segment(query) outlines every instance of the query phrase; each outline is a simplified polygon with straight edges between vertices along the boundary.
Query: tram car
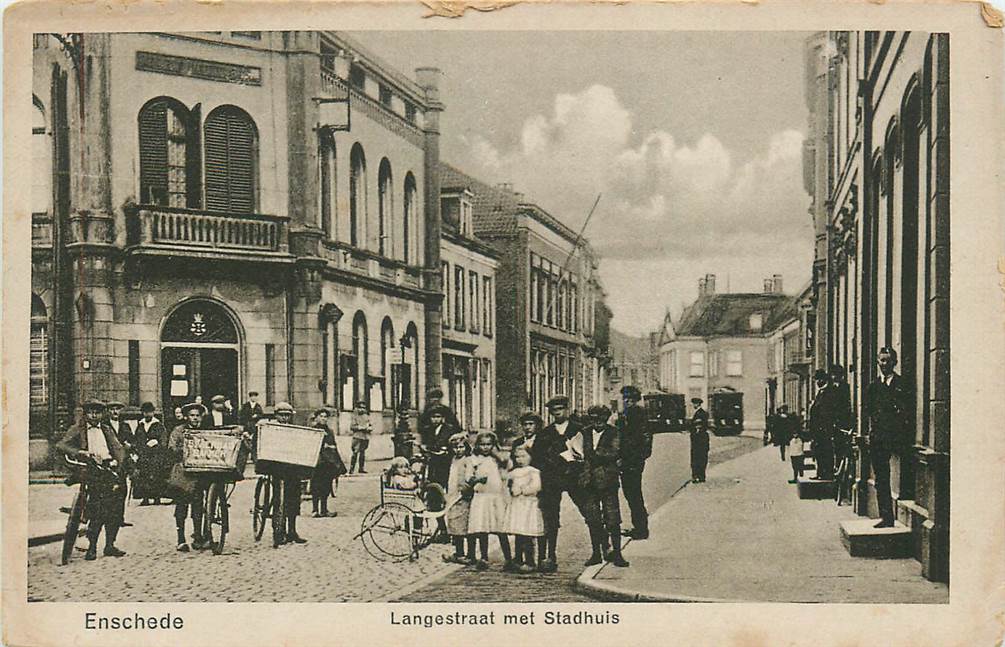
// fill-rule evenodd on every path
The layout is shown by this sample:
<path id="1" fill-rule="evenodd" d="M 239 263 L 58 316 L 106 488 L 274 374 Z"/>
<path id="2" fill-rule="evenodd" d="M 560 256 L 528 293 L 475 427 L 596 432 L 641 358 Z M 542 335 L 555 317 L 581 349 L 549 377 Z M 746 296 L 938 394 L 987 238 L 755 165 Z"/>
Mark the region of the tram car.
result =
<path id="1" fill-rule="evenodd" d="M 672 432 L 680 432 L 685 430 L 687 422 L 687 412 L 685 406 L 685 398 L 683 394 L 651 393 L 644 396 L 644 404 L 651 433 Z"/>
<path id="2" fill-rule="evenodd" d="M 738 435 L 742 432 L 744 419 L 743 404 L 743 394 L 727 387 L 721 387 L 712 391 L 709 396 L 709 411 L 710 425 L 713 432 L 716 436 Z"/>

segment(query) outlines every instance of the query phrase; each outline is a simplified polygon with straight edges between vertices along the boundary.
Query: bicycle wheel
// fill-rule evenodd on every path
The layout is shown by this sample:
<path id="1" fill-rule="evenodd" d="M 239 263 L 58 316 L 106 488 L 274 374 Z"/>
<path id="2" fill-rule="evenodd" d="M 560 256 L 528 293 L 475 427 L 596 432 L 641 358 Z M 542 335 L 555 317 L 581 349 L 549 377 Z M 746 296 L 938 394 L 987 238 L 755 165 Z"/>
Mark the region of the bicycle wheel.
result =
<path id="1" fill-rule="evenodd" d="M 415 551 L 413 545 L 411 522 L 414 513 L 405 505 L 389 501 L 370 510 L 362 521 L 360 536 L 366 551 L 377 560 L 397 562 L 408 560 Z"/>
<path id="2" fill-rule="evenodd" d="M 214 526 L 218 526 L 218 540 L 212 544 L 213 554 L 218 555 L 222 553 L 228 528 L 228 507 L 224 490 L 225 485 L 221 483 L 213 483 L 206 489 L 203 523 L 203 537 L 208 538 L 214 536 L 213 530 Z"/>
<path id="3" fill-rule="evenodd" d="M 271 478 L 266 476 L 258 479 L 255 490 L 255 498 L 254 509 L 252 510 L 253 520 L 253 529 L 255 541 L 260 541 L 265 529 L 267 520 L 271 514 L 272 493 Z"/>
<path id="4" fill-rule="evenodd" d="M 73 552 L 78 536 L 83 514 L 83 510 L 86 503 L 86 490 L 81 486 L 76 495 L 70 510 L 63 540 L 61 559 L 61 565 L 67 565 Z"/>

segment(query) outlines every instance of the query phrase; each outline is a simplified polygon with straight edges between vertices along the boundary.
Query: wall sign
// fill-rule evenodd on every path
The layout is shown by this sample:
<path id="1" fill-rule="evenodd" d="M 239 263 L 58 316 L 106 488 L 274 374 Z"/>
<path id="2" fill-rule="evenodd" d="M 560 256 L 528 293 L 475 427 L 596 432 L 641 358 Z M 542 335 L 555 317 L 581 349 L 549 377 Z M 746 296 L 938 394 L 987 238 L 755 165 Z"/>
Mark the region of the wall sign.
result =
<path id="1" fill-rule="evenodd" d="M 150 52 L 138 51 L 136 55 L 136 66 L 137 70 L 229 83 L 260 86 L 262 82 L 261 75 L 261 68 L 256 67 L 162 54 Z"/>

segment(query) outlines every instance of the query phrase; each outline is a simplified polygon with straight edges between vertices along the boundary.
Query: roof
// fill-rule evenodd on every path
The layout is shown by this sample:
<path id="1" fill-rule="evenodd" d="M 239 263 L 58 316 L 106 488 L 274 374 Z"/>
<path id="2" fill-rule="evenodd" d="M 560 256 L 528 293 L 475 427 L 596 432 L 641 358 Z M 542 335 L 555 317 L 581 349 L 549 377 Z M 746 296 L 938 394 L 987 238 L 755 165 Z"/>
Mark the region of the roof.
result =
<path id="1" fill-rule="evenodd" d="M 769 332 L 776 326 L 787 318 L 786 313 L 793 307 L 797 307 L 795 298 L 790 295 L 775 293 L 730 293 L 705 295 L 700 297 L 684 310 L 676 327 L 677 336 L 707 337 L 720 336 L 745 336 Z M 750 330 L 749 319 L 751 315 L 760 313 L 763 317 L 762 330 L 756 333 Z"/>
<path id="2" fill-rule="evenodd" d="M 467 189 L 473 193 L 472 203 L 473 223 L 476 235 L 485 236 L 516 233 L 518 226 L 518 216 L 522 211 L 518 196 L 514 192 L 492 186 L 468 175 L 446 163 L 440 163 L 441 191 Z"/>

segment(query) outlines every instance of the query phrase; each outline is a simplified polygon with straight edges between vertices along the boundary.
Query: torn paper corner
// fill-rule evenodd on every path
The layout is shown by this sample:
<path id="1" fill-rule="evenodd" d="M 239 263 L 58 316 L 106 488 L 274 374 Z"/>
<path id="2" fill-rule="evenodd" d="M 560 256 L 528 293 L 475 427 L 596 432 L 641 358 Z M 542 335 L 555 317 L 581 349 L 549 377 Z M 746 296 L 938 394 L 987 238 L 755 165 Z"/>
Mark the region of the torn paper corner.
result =
<path id="1" fill-rule="evenodd" d="M 981 15 L 987 26 L 993 28 L 1002 28 L 1005 24 L 1005 17 L 1001 11 L 988 2 L 980 1 Z"/>
<path id="2" fill-rule="evenodd" d="M 422 0 L 422 4 L 426 6 L 430 11 L 422 17 L 427 18 L 433 17 L 460 18 L 469 9 L 481 12 L 487 12 L 499 10 L 517 4 L 519 0 L 494 2 L 468 2 L 464 0 L 444 0 L 438 1 Z"/>

